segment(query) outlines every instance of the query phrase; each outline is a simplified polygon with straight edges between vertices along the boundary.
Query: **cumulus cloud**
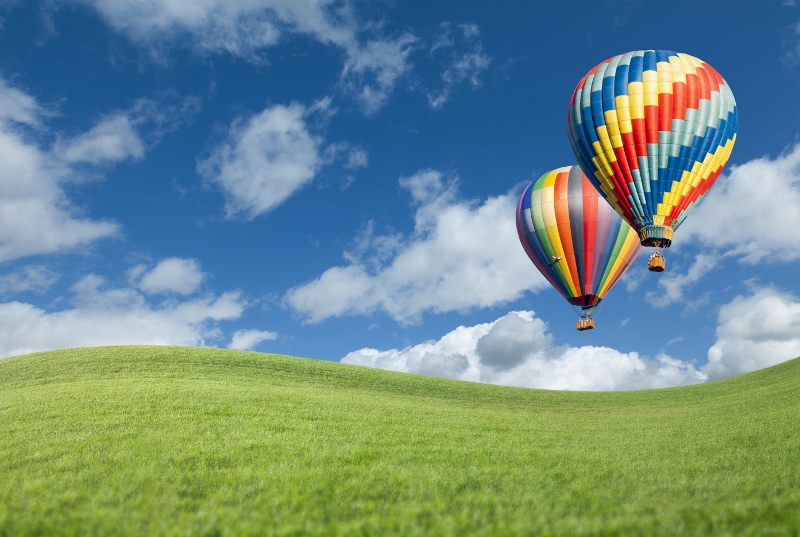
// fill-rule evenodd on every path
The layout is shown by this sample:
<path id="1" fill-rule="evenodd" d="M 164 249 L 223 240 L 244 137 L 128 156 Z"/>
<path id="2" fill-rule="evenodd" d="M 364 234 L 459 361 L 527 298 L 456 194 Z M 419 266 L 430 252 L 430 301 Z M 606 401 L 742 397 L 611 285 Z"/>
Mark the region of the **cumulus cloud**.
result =
<path id="1" fill-rule="evenodd" d="M 132 288 L 110 288 L 101 277 L 90 274 L 71 286 L 74 294 L 72 308 L 49 312 L 29 303 L 15 302 L 0 303 L 0 357 L 39 351 L 73 347 L 130 344 L 185 345 L 196 346 L 219 340 L 222 334 L 218 326 L 219 321 L 234 320 L 241 316 L 246 304 L 238 290 L 217 295 L 206 295 L 183 301 L 169 300 L 153 305 L 139 292 Z"/>
<path id="2" fill-rule="evenodd" d="M 474 89 L 481 87 L 480 74 L 487 69 L 491 62 L 491 58 L 483 52 L 480 40 L 480 30 L 476 24 L 460 24 L 442 23 L 441 32 L 430 48 L 430 55 L 446 51 L 448 55 L 448 64 L 440 77 L 442 86 L 438 89 L 426 92 L 430 108 L 439 110 L 449 100 L 456 87 L 463 83 L 467 83 Z"/>
<path id="3" fill-rule="evenodd" d="M 382 311 L 401 322 L 418 322 L 423 312 L 465 311 L 472 308 L 493 306 L 518 299 L 527 289 L 532 291 L 547 287 L 547 282 L 531 264 L 519 244 L 515 226 L 516 194 L 505 194 L 478 202 L 459 199 L 457 178 L 446 178 L 436 170 L 424 170 L 400 180 L 401 187 L 410 193 L 415 211 L 415 228 L 410 235 L 393 234 L 375 235 L 371 225 L 356 243 L 356 249 L 345 253 L 347 264 L 330 268 L 314 280 L 290 289 L 285 296 L 286 303 L 310 322 L 318 322 L 331 317 L 367 314 Z"/>
<path id="4" fill-rule="evenodd" d="M 251 350 L 264 341 L 271 340 L 275 340 L 277 337 L 277 333 L 270 331 L 262 331 L 254 329 L 248 330 L 239 330 L 234 333 L 228 348 L 239 350 Z"/>
<path id="5" fill-rule="evenodd" d="M 213 150 L 211 156 L 198 163 L 198 171 L 208 179 L 221 187 L 226 197 L 226 211 L 229 218 L 238 215 L 251 219 L 274 208 L 313 179 L 322 164 L 319 148 L 320 141 L 308 132 L 304 118 L 306 111 L 302 105 L 294 103 L 288 106 L 278 105 L 268 108 L 246 120 L 237 120 L 231 127 L 227 140 Z"/>
<path id="6" fill-rule="evenodd" d="M 661 354 L 652 359 L 633 352 L 624 353 L 608 347 L 581 346 L 556 346 L 544 322 L 528 311 L 512 312 L 492 322 L 468 327 L 461 326 L 438 339 L 400 349 L 380 350 L 367 347 L 350 353 L 340 361 L 345 363 L 441 377 L 524 387 L 573 390 L 611 390 L 655 388 L 682 385 L 729 377 L 768 367 L 800 356 L 800 298 L 773 288 L 758 288 L 746 296 L 738 296 L 720 309 L 714 345 L 708 350 L 707 363 L 698 368 L 692 363 Z M 666 343 L 670 345 L 683 340 L 679 336 Z"/>
<path id="7" fill-rule="evenodd" d="M 203 281 L 205 276 L 196 260 L 171 257 L 161 261 L 148 272 L 144 265 L 138 265 L 129 272 L 131 279 L 136 282 L 136 286 L 147 294 L 170 293 L 185 295 L 194 293 Z"/>
<path id="8" fill-rule="evenodd" d="M 344 363 L 450 378 L 524 387 L 569 390 L 615 390 L 656 388 L 703 382 L 707 377 L 695 368 L 693 364 L 662 355 L 651 359 L 634 352 L 625 353 L 606 347 L 585 346 L 581 347 L 555 346 L 545 324 L 530 311 L 512 312 L 492 322 L 468 327 L 461 326 L 439 339 L 404 348 L 384 351 L 366 348 L 351 352 L 340 361 Z"/>
<path id="9" fill-rule="evenodd" d="M 67 136 L 59 134 L 52 146 L 48 147 L 49 131 L 42 121 L 53 114 L 24 91 L 11 87 L 0 77 L 0 263 L 32 255 L 61 252 L 86 246 L 100 239 L 116 236 L 121 228 L 114 221 L 89 219 L 82 208 L 76 207 L 67 197 L 64 186 L 81 181 L 91 166 L 107 165 L 133 158 L 142 158 L 149 147 L 158 142 L 161 136 L 191 118 L 198 106 L 197 99 L 190 97 L 177 102 L 173 95 L 157 99 L 140 99 L 130 109 L 114 113 L 99 120 L 88 131 Z"/>
<path id="10" fill-rule="evenodd" d="M 708 363 L 702 367 L 702 372 L 714 379 L 745 373 L 780 363 L 800 356 L 800 301 L 792 295 L 773 288 L 756 289 L 750 296 L 738 296 L 731 302 L 720 309 L 715 344 L 708 350 Z"/>
<path id="11" fill-rule="evenodd" d="M 72 178 L 72 170 L 48 151 L 41 148 L 31 140 L 31 130 L 36 131 L 47 114 L 34 98 L 15 88 L 10 87 L 0 78 L 0 262 L 37 254 L 59 252 L 91 243 L 99 239 L 116 235 L 119 226 L 114 222 L 91 220 L 68 200 L 62 184 Z"/>
<path id="12" fill-rule="evenodd" d="M 706 197 L 686 221 L 679 231 L 682 242 L 694 239 L 706 246 L 716 249 L 724 255 L 740 257 L 743 262 L 753 264 L 765 261 L 791 261 L 800 258 L 800 200 L 800 142 L 776 158 L 762 157 L 738 166 L 732 166 L 726 174 L 719 178 Z"/>

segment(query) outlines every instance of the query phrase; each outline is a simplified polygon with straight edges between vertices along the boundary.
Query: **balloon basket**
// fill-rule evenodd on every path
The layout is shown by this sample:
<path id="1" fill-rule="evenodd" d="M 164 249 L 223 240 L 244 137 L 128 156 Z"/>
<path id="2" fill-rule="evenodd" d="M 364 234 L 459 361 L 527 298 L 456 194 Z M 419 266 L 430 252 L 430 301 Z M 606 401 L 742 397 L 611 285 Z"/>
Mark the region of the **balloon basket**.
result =
<path id="1" fill-rule="evenodd" d="M 665 258 L 657 252 L 652 254 L 648 261 L 648 270 L 652 272 L 661 272 L 665 271 Z"/>
<path id="2" fill-rule="evenodd" d="M 595 328 L 595 324 L 593 319 L 590 318 L 586 319 L 581 319 L 577 321 L 576 325 L 577 331 L 583 331 L 593 329 Z"/>

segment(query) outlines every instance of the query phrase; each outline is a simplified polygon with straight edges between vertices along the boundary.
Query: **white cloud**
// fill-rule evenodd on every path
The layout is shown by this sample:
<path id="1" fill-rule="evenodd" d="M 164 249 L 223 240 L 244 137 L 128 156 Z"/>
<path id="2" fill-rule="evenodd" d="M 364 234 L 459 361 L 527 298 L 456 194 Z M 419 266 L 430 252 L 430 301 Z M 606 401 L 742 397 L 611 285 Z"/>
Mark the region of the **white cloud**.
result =
<path id="1" fill-rule="evenodd" d="M 414 232 L 408 236 L 397 234 L 373 235 L 371 226 L 356 245 L 356 251 L 346 252 L 347 265 L 332 267 L 316 279 L 287 291 L 285 299 L 289 306 L 311 322 L 318 322 L 330 317 L 365 314 L 382 311 L 401 322 L 417 322 L 423 312 L 465 311 L 472 308 L 493 306 L 518 299 L 527 290 L 538 290 L 548 285 L 526 256 L 518 240 L 515 224 L 516 194 L 510 194 L 489 198 L 480 203 L 457 199 L 457 180 L 447 180 L 436 170 L 424 170 L 399 182 L 410 193 L 416 209 Z"/>
<path id="2" fill-rule="evenodd" d="M 134 42 L 150 51 L 154 58 L 164 61 L 164 47 L 185 40 L 198 50 L 213 53 L 227 53 L 255 63 L 265 63 L 264 51 L 289 35 L 300 34 L 337 49 L 343 54 L 343 63 L 339 78 L 341 85 L 357 99 L 366 114 L 374 114 L 385 105 L 398 83 L 412 71 L 411 55 L 427 47 L 411 30 L 391 35 L 382 35 L 383 21 L 359 21 L 353 1 L 345 0 L 153 0 L 146 2 L 135 0 L 81 0 L 86 4 L 94 7 L 111 27 L 125 34 Z M 468 82 L 474 89 L 480 85 L 479 77 L 492 60 L 482 50 L 478 25 L 444 23 L 429 50 L 430 56 L 447 52 L 446 65 L 440 76 L 441 88 L 428 93 L 430 105 L 438 109 L 449 99 L 457 85 Z"/>
<path id="3" fill-rule="evenodd" d="M 366 348 L 350 353 L 340 361 L 344 363 L 458 379 L 534 388 L 577 390 L 614 390 L 655 388 L 702 382 L 706 378 L 693 365 L 661 354 L 654 359 L 643 357 L 634 352 L 624 353 L 605 347 L 585 346 L 581 347 L 553 346 L 552 336 L 546 332 L 546 324 L 529 311 L 511 312 L 493 322 L 467 327 L 462 326 L 445 335 L 439 340 L 387 351 Z"/>
<path id="4" fill-rule="evenodd" d="M 349 46 L 348 55 L 341 76 L 342 80 L 348 88 L 354 91 L 366 114 L 374 114 L 385 104 L 399 79 L 411 69 L 408 57 L 412 51 L 417 38 L 411 34 L 407 33 L 393 39 L 367 41 L 363 46 Z"/>
<path id="5" fill-rule="evenodd" d="M 715 379 L 745 373 L 780 363 L 800 356 L 800 301 L 790 294 L 771 288 L 757 289 L 751 296 L 738 296 L 731 302 L 720 309 L 716 334 L 717 340 L 708 352 L 708 362 L 701 370 L 711 378 Z"/>
<path id="6" fill-rule="evenodd" d="M 96 9 L 110 26 L 125 34 L 133 41 L 150 49 L 155 57 L 161 57 L 161 50 L 167 43 L 188 37 L 196 48 L 215 53 L 224 52 L 258 63 L 264 63 L 263 50 L 278 43 L 285 34 L 304 34 L 325 45 L 334 46 L 344 53 L 345 59 L 340 78 L 344 86 L 352 90 L 368 114 L 376 112 L 386 101 L 399 79 L 409 71 L 408 56 L 417 38 L 409 33 L 393 37 L 362 38 L 361 34 L 368 30 L 374 33 L 380 24 L 359 25 L 350 2 L 334 0 L 156 0 L 145 2 L 134 0 L 83 0 Z"/>
<path id="7" fill-rule="evenodd" d="M 72 171 L 55 157 L 32 142 L 28 128 L 38 129 L 45 112 L 32 97 L 0 80 L 0 262 L 37 254 L 58 252 L 89 244 L 99 239 L 116 235 L 119 225 L 109 221 L 96 221 L 85 218 L 77 208 L 69 202 L 61 184 L 71 179 Z"/>
<path id="8" fill-rule="evenodd" d="M 10 302 L 0 304 L 0 356 L 9 356 L 39 351 L 73 347 L 134 344 L 181 345 L 195 346 L 218 340 L 222 335 L 217 325 L 219 321 L 238 319 L 245 308 L 245 303 L 239 292 L 227 292 L 217 296 L 209 295 L 185 301 L 169 300 L 157 305 L 150 305 L 142 294 L 131 288 L 107 288 L 102 278 L 90 274 L 71 287 L 75 295 L 73 308 L 49 312 L 28 303 Z"/>
<path id="9" fill-rule="evenodd" d="M 800 200 L 800 142 L 786 152 L 773 159 L 766 156 L 738 166 L 732 166 L 726 174 L 719 178 L 700 205 L 696 208 L 676 234 L 676 241 L 685 242 L 693 239 L 726 255 L 741 256 L 742 261 L 753 264 L 765 261 L 790 261 L 800 258 Z"/>
<path id="10" fill-rule="evenodd" d="M 10 86 L 0 77 L 0 121 L 4 124 L 10 121 L 34 126 L 40 124 L 40 118 L 45 112 L 33 97 L 18 89 Z"/>
<path id="11" fill-rule="evenodd" d="M 774 365 L 800 356 L 800 300 L 792 295 L 773 288 L 755 289 L 749 296 L 738 296 L 720 309 L 715 343 L 708 351 L 708 362 L 697 369 L 693 364 L 662 354 L 651 359 L 634 352 L 625 353 L 606 347 L 583 346 L 579 347 L 555 346 L 545 324 L 530 312 L 512 312 L 494 322 L 467 327 L 461 326 L 439 339 L 404 348 L 384 351 L 365 348 L 352 352 L 342 359 L 344 363 L 465 380 L 535 388 L 578 390 L 612 390 L 668 387 L 713 380 L 746 373 Z M 684 339 L 676 335 L 666 345 L 678 343 Z"/>
<path id="12" fill-rule="evenodd" d="M 145 148 L 128 115 L 122 113 L 103 119 L 87 132 L 61 143 L 56 144 L 55 153 L 65 161 L 70 163 L 79 162 L 87 162 L 93 164 L 124 161 L 128 158 L 140 159 L 144 156 Z"/>
<path id="13" fill-rule="evenodd" d="M 473 89 L 481 87 L 480 74 L 487 69 L 491 62 L 491 58 L 483 52 L 480 40 L 480 30 L 476 24 L 466 24 L 454 25 L 450 23 L 442 23 L 441 28 L 442 32 L 431 46 L 430 53 L 433 54 L 440 50 L 449 52 L 449 64 L 440 76 L 442 84 L 440 89 L 427 92 L 429 107 L 439 110 L 450 98 L 456 86 L 467 81 Z"/>
<path id="14" fill-rule="evenodd" d="M 347 160 L 344 167 L 348 169 L 356 169 L 366 167 L 368 166 L 368 154 L 362 147 L 353 147 L 348 153 Z"/>
<path id="15" fill-rule="evenodd" d="M 162 260 L 150 272 L 145 272 L 145 267 L 141 265 L 134 267 L 130 273 L 132 281 L 138 280 L 137 287 L 148 294 L 171 293 L 186 295 L 194 293 L 205 278 L 198 262 L 194 259 L 186 259 L 173 257 Z"/>
<path id="16" fill-rule="evenodd" d="M 142 159 L 148 149 L 157 144 L 165 133 L 171 132 L 193 119 L 200 107 L 200 100 L 192 95 L 179 100 L 174 93 L 167 92 L 156 99 L 146 98 L 138 99 L 129 109 L 116 112 L 102 118 L 88 131 L 71 137 L 59 137 L 54 146 L 53 153 L 66 164 L 87 163 L 94 165 L 118 163 L 130 159 Z"/>
<path id="17" fill-rule="evenodd" d="M 199 100 L 190 97 L 177 104 L 171 104 L 169 94 L 158 100 L 140 99 L 128 110 L 112 114 L 99 120 L 89 131 L 66 137 L 60 135 L 51 149 L 47 147 L 48 130 L 41 121 L 52 114 L 37 103 L 35 99 L 0 79 L 0 262 L 34 255 L 61 252 L 86 246 L 100 239 L 117 236 L 121 227 L 114 221 L 91 220 L 67 198 L 63 185 L 80 183 L 89 165 L 110 164 L 130 158 L 142 158 L 148 146 L 157 142 L 163 134 L 190 118 L 197 109 Z M 138 132 L 146 128 L 147 133 Z"/>
<path id="18" fill-rule="evenodd" d="M 197 47 L 214 52 L 225 52 L 256 61 L 258 50 L 276 44 L 285 33 L 304 33 L 323 43 L 348 48 L 354 44 L 358 27 L 350 3 L 334 0 L 155 0 L 145 2 L 135 0 L 82 0 L 97 10 L 109 25 L 141 45 L 152 46 L 189 35 Z"/>
<path id="19" fill-rule="evenodd" d="M 263 2 L 229 0 L 225 1 L 191 0 L 169 0 L 142 2 L 135 0 L 85 0 L 87 4 L 93 5 L 110 26 L 124 33 L 135 42 L 155 49 L 164 42 L 189 35 L 199 48 L 215 52 L 228 52 L 232 55 L 253 58 L 258 49 L 276 43 L 281 35 L 276 23 L 278 22 L 272 14 L 262 8 Z"/>
<path id="20" fill-rule="evenodd" d="M 649 290 L 644 298 L 655 307 L 664 307 L 677 303 L 688 301 L 691 309 L 709 302 L 709 295 L 691 293 L 692 299 L 687 301 L 688 293 L 694 284 L 713 271 L 724 258 L 735 258 L 746 264 L 792 262 L 800 258 L 800 212 L 795 209 L 800 206 L 800 142 L 774 159 L 767 156 L 734 166 L 722 175 L 676 234 L 675 248 L 694 246 L 702 249 L 686 272 L 682 274 L 670 270 L 659 277 L 658 291 Z M 644 279 L 642 272 L 625 281 L 630 291 Z"/>
<path id="21" fill-rule="evenodd" d="M 226 198 L 226 211 L 229 218 L 241 214 L 249 220 L 269 211 L 281 203 L 296 191 L 312 180 L 322 164 L 319 148 L 320 141 L 308 132 L 304 119 L 306 111 L 303 106 L 295 103 L 288 106 L 278 105 L 268 108 L 245 121 L 239 120 L 232 124 L 227 140 L 214 149 L 210 157 L 198 163 L 199 172 L 222 188 Z"/>
<path id="22" fill-rule="evenodd" d="M 235 332 L 229 345 L 227 348 L 239 350 L 250 350 L 254 348 L 263 341 L 274 340 L 278 337 L 275 332 L 267 331 L 262 331 L 254 329 L 248 330 L 240 330 Z"/>
<path id="23" fill-rule="evenodd" d="M 46 267 L 41 265 L 31 265 L 22 267 L 14 271 L 6 274 L 0 275 L 0 295 L 8 295 L 21 292 L 29 291 L 37 293 L 43 293 L 59 279 L 59 275 Z"/>

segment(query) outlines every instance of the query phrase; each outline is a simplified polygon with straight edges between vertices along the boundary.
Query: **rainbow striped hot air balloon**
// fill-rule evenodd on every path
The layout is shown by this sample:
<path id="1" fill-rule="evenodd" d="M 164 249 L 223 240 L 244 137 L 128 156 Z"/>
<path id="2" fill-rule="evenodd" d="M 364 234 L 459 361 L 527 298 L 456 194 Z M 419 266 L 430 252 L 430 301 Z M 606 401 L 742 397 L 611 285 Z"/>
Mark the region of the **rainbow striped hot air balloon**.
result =
<path id="1" fill-rule="evenodd" d="M 568 135 L 574 152 L 583 171 L 622 217 L 635 228 L 644 246 L 669 247 L 676 230 L 717 179 L 730 155 L 736 139 L 738 114 L 735 100 L 728 84 L 710 65 L 690 55 L 660 50 L 642 50 L 616 56 L 601 63 L 584 76 L 575 89 L 568 109 Z"/>
<path id="2" fill-rule="evenodd" d="M 582 309 L 582 318 L 578 325 L 579 330 L 594 327 L 591 316 L 597 306 L 633 262 L 641 249 L 636 233 L 599 194 L 578 166 L 558 168 L 545 174 L 526 188 L 517 207 L 517 230 L 523 248 L 538 269 L 569 303 Z"/>

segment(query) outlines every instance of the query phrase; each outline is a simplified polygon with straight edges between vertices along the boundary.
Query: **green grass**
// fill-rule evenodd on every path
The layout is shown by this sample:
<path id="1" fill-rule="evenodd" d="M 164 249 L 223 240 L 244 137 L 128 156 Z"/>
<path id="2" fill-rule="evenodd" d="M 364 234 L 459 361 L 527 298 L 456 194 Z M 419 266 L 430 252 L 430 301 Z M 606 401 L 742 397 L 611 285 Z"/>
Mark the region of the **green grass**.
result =
<path id="1" fill-rule="evenodd" d="M 519 389 L 415 376 L 320 361 L 240 351 L 171 347 L 110 347 L 47 352 L 0 360 L 0 535 L 298 535 L 303 534 L 568 535 L 800 535 L 800 359 L 747 375 L 697 386 L 632 392 L 563 392 Z"/>

